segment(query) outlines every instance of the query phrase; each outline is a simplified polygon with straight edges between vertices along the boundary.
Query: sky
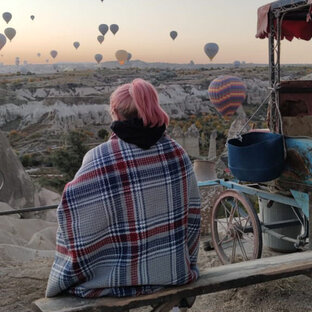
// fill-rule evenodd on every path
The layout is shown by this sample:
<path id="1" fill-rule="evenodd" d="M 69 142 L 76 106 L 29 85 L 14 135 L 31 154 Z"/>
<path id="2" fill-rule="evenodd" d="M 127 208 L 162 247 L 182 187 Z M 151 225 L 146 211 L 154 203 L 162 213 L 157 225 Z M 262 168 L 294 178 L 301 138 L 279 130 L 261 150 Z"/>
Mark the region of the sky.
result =
<path id="1" fill-rule="evenodd" d="M 94 62 L 94 55 L 98 53 L 103 55 L 103 61 L 115 61 L 115 52 L 120 49 L 124 49 L 132 54 L 132 59 L 150 62 L 188 63 L 192 60 L 197 64 L 206 64 L 211 62 L 202 49 L 207 42 L 214 42 L 218 44 L 220 50 L 211 63 L 232 63 L 237 60 L 249 63 L 268 63 L 268 39 L 256 39 L 257 8 L 271 1 L 255 0 L 104 0 L 46 0 L 0 0 L 0 33 L 4 33 L 5 28 L 12 27 L 16 29 L 16 36 L 0 50 L 0 63 L 9 64 L 14 64 L 16 56 L 20 58 L 21 62 L 36 63 L 76 62 Z M 282 63 L 312 63 L 312 42 L 294 39 L 292 43 L 282 41 Z M 101 45 L 96 38 L 100 33 L 97 27 L 101 24 L 119 24 L 119 30 L 115 36 L 109 31 Z M 10 12 L 13 16 L 11 21 L 7 24 L 2 18 L 3 12 Z M 177 31 L 179 36 L 173 41 L 168 34 L 173 30 Z M 50 55 L 50 50 L 58 50 L 58 55 L 54 60 Z M 73 47 L 73 41 L 78 41 L 81 45 L 77 50 Z M 31 14 L 35 16 L 34 20 L 30 19 Z M 36 53 L 42 54 L 39 58 Z"/>

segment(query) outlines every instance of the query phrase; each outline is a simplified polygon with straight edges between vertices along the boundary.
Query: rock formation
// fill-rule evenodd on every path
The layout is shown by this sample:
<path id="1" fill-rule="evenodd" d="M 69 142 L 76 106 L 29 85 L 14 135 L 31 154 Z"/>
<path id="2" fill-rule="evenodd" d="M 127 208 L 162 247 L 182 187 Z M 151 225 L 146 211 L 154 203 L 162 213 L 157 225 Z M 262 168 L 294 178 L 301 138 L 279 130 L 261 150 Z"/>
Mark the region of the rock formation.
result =
<path id="1" fill-rule="evenodd" d="M 216 146 L 217 132 L 216 130 L 213 130 L 210 135 L 209 146 L 208 156 L 208 160 L 216 160 L 217 156 Z"/>
<path id="2" fill-rule="evenodd" d="M 191 156 L 195 157 L 199 157 L 200 156 L 199 147 L 199 132 L 195 124 L 192 124 L 188 129 L 185 134 L 184 139 L 185 148 Z"/>
<path id="3" fill-rule="evenodd" d="M 0 202 L 6 202 L 11 206 L 15 208 L 29 207 L 33 206 L 34 202 L 34 187 L 32 182 L 29 176 L 25 171 L 19 159 L 11 148 L 9 143 L 3 132 L 0 131 L 0 171 L 3 178 L 3 185 L 0 191 Z"/>
<path id="4" fill-rule="evenodd" d="M 199 132 L 194 123 L 185 133 L 182 131 L 181 127 L 177 126 L 175 126 L 171 133 L 172 138 L 174 138 L 186 151 L 190 156 L 195 157 L 199 157 Z"/>

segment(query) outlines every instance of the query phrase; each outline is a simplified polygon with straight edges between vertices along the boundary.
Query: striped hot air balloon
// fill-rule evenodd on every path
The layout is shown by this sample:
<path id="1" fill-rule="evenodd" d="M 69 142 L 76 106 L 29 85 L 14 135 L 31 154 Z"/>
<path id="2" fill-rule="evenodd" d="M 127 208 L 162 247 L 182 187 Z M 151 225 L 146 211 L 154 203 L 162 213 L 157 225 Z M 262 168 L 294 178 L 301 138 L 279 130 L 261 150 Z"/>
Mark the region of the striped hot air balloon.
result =
<path id="1" fill-rule="evenodd" d="M 227 76 L 221 76 L 213 80 L 210 84 L 208 88 L 208 92 L 211 102 L 217 110 L 225 119 L 229 119 L 236 111 L 238 107 L 242 104 L 246 97 L 246 87 L 243 81 L 239 78 L 234 76 Z"/>

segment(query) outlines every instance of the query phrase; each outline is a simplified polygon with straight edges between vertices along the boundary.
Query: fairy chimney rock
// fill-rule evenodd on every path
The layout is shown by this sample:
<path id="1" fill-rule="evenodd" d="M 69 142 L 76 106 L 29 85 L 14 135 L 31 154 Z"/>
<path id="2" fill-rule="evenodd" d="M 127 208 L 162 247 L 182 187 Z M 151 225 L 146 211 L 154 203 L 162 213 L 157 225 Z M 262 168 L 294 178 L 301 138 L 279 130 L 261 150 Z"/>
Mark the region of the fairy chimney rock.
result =
<path id="1" fill-rule="evenodd" d="M 247 120 L 246 114 L 242 113 L 240 113 L 235 119 L 232 123 L 228 132 L 228 137 L 226 138 L 230 139 L 235 137 L 239 134 L 242 129 L 244 130 L 241 132 L 243 133 L 248 132 L 250 129 L 249 125 L 246 125 L 247 126 L 243 129 L 243 127 L 244 127 L 247 122 L 248 118 Z"/>
<path id="2" fill-rule="evenodd" d="M 192 124 L 188 129 L 185 134 L 184 139 L 184 144 L 185 148 L 189 155 L 193 156 L 194 157 L 199 157 L 200 153 L 199 152 L 199 133 L 198 128 L 194 125 L 196 124 Z"/>
<path id="3" fill-rule="evenodd" d="M 172 135 L 172 136 L 178 143 L 184 147 L 184 134 L 181 127 L 177 125 L 173 128 L 171 135 Z"/>
<path id="4" fill-rule="evenodd" d="M 216 147 L 217 131 L 215 130 L 214 129 L 210 135 L 209 146 L 208 156 L 208 160 L 216 160 L 217 156 Z"/>
<path id="5" fill-rule="evenodd" d="M 199 132 L 196 126 L 193 123 L 193 125 L 189 127 L 187 131 L 184 133 L 181 128 L 180 126 L 175 126 L 171 133 L 171 135 L 186 151 L 190 156 L 197 157 L 199 156 Z"/>
<path id="6" fill-rule="evenodd" d="M 15 208 L 21 208 L 29 206 L 33 206 L 34 202 L 34 186 L 29 175 L 25 171 L 19 159 L 14 152 L 4 134 L 0 130 L 0 178 L 2 182 L 0 180 L 0 202 L 6 202 L 11 206 Z"/>

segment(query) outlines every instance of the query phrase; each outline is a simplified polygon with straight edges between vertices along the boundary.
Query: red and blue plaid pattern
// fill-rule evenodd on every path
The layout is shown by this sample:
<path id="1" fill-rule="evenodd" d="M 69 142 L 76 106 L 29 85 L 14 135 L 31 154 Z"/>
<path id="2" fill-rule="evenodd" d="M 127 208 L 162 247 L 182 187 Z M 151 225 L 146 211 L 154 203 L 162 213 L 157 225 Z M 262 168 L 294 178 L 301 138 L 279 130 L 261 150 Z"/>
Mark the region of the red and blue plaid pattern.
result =
<path id="1" fill-rule="evenodd" d="M 150 293 L 169 285 L 179 285 L 188 283 L 198 278 L 199 273 L 196 265 L 199 243 L 200 213 L 200 199 L 197 185 L 190 160 L 182 148 L 165 134 L 151 149 L 144 150 L 123 141 L 114 134 L 109 141 L 98 146 L 87 153 L 80 169 L 73 180 L 66 185 L 57 213 L 59 225 L 57 233 L 57 243 L 55 259 L 51 270 L 46 293 L 49 298 L 66 291 L 81 297 L 120 296 L 131 296 Z"/>

